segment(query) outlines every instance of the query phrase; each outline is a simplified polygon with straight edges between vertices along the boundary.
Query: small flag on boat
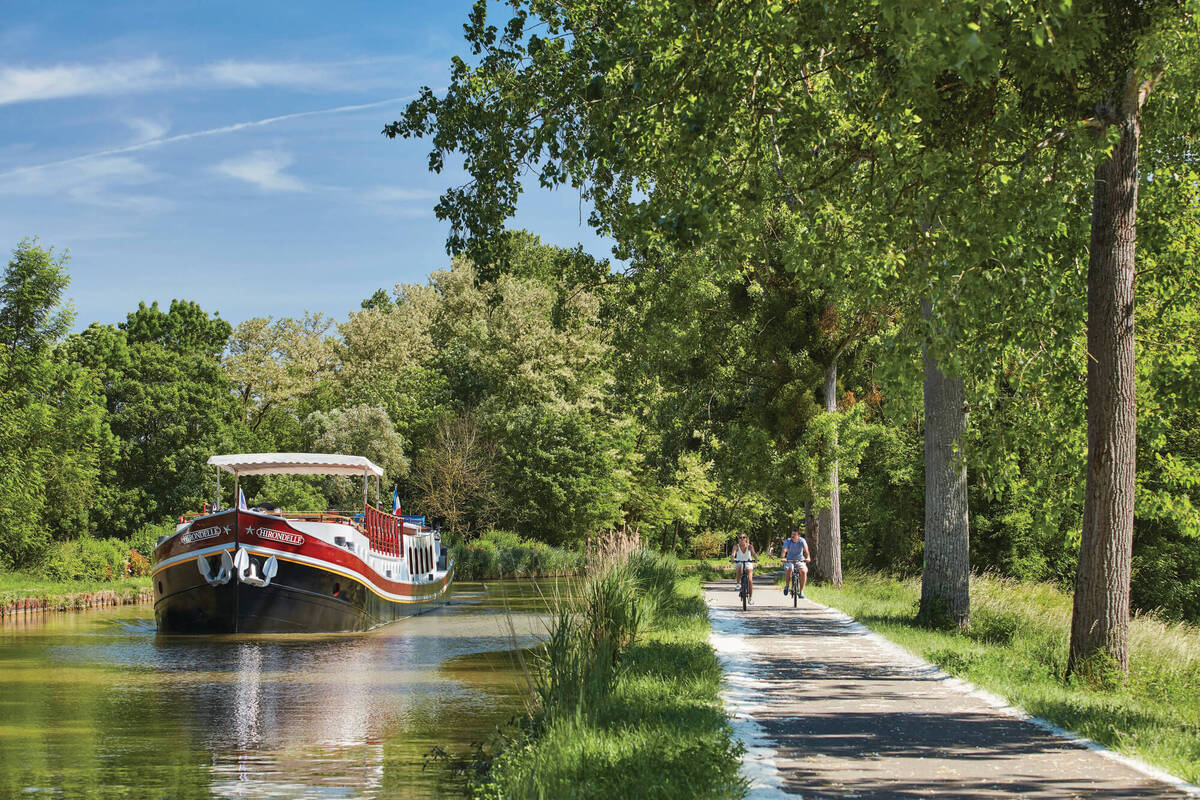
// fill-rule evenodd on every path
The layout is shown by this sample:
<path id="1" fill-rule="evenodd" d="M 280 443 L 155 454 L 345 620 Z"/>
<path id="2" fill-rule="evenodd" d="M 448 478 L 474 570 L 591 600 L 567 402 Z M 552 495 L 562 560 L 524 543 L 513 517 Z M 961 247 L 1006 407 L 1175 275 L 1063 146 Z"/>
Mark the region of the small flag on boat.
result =
<path id="1" fill-rule="evenodd" d="M 398 490 L 396 486 L 393 489 L 393 514 L 398 516 L 401 512 L 401 506 L 398 494 Z"/>
<path id="2" fill-rule="evenodd" d="M 238 508 L 242 510 L 246 510 L 247 508 L 246 498 L 245 497 L 244 492 L 239 486 L 238 495 Z"/>

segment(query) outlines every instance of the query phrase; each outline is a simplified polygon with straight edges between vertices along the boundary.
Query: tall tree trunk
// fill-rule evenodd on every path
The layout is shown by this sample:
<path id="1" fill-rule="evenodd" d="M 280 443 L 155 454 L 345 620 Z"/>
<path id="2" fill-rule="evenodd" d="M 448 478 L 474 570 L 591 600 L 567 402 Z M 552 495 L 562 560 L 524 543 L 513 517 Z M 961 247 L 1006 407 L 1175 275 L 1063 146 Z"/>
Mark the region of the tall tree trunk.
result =
<path id="1" fill-rule="evenodd" d="M 925 432 L 924 452 L 925 474 L 925 539 L 920 614 L 927 619 L 936 619 L 947 613 L 956 626 L 965 627 L 969 622 L 969 535 L 966 461 L 962 449 L 967 417 L 962 380 L 943 374 L 927 345 L 923 349 Z M 931 316 L 931 303 L 926 300 L 922 302 L 922 315 L 927 319 Z"/>
<path id="2" fill-rule="evenodd" d="M 1092 657 L 1107 653 L 1124 672 L 1128 670 L 1128 641 L 1130 578 L 1134 509 L 1136 430 L 1134 322 L 1134 283 L 1140 125 L 1140 107 L 1149 91 L 1148 82 L 1137 86 L 1131 79 L 1113 123 L 1119 126 L 1121 135 L 1110 156 L 1096 167 L 1088 276 L 1087 365 L 1087 404 L 1088 450 L 1082 536 L 1074 597 L 1068 672 L 1079 672 Z"/>
<path id="3" fill-rule="evenodd" d="M 805 501 L 804 506 L 804 530 L 802 534 L 809 546 L 810 552 L 810 556 L 814 555 L 820 546 L 819 540 L 820 538 L 817 518 L 812 509 L 813 501 Z M 814 564 L 811 568 L 816 568 Z"/>
<path id="4" fill-rule="evenodd" d="M 843 580 L 841 562 L 840 497 L 839 488 L 838 463 L 835 457 L 831 470 L 830 507 L 819 512 L 820 546 L 814 549 L 810 548 L 813 561 L 813 577 L 818 580 L 831 582 L 835 587 L 841 587 Z M 836 402 L 837 363 L 835 358 L 827 367 L 824 388 L 824 398 L 825 410 L 830 413 L 835 413 L 837 409 Z M 837 442 L 835 433 L 835 447 Z"/>

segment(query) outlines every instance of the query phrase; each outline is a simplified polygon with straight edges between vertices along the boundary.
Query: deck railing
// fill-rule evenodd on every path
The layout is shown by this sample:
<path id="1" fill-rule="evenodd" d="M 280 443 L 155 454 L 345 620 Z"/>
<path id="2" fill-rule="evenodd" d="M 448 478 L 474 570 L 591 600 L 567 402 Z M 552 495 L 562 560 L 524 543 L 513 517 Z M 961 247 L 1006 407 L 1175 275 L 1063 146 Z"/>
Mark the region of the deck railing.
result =
<path id="1" fill-rule="evenodd" d="M 368 504 L 362 514 L 353 514 L 342 512 L 276 512 L 286 519 L 316 522 L 327 522 L 353 525 L 367 535 L 370 549 L 383 555 L 398 556 L 403 555 L 403 519 L 378 509 Z M 179 523 L 188 522 L 205 514 L 189 513 L 179 517 Z"/>
<path id="2" fill-rule="evenodd" d="M 401 555 L 402 520 L 393 515 L 379 510 L 368 504 L 365 509 L 363 525 L 368 537 L 370 548 L 375 551 L 386 555 L 397 556 Z"/>
<path id="3" fill-rule="evenodd" d="M 281 511 L 276 513 L 283 518 L 314 522 L 325 522 L 347 524 L 353 524 L 355 514 L 351 512 L 328 511 L 324 512 L 312 511 Z M 193 512 L 181 515 L 177 518 L 179 523 L 189 522 L 202 516 L 206 516 L 210 513 L 223 513 L 234 509 L 223 509 L 216 512 L 201 513 Z"/>

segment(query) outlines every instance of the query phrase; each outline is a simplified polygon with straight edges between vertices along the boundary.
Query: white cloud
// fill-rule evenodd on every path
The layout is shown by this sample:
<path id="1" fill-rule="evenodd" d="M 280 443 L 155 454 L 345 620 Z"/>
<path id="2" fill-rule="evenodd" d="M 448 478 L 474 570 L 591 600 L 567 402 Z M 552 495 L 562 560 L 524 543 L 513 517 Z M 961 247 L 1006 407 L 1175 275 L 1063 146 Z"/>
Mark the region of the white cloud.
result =
<path id="1" fill-rule="evenodd" d="M 94 159 L 135 152 L 199 138 L 221 135 L 305 118 L 350 113 L 410 102 L 416 94 L 373 102 L 300 112 L 231 124 L 213 128 L 154 139 L 114 148 L 107 149 L 42 164 L 18 167 L 0 173 L 0 179 L 47 168 L 64 166 Z"/>
<path id="2" fill-rule="evenodd" d="M 0 67 L 0 105 L 23 102 L 90 95 L 107 95 L 142 91 L 162 83 L 169 78 L 163 62 L 153 57 L 133 61 L 88 65 L 62 65 L 40 68 Z"/>
<path id="3" fill-rule="evenodd" d="M 375 186 L 362 193 L 360 197 L 373 212 L 387 216 L 405 219 L 434 219 L 433 208 L 441 193 L 435 190 L 406 188 L 393 186 Z"/>
<path id="4" fill-rule="evenodd" d="M 62 64 L 38 67 L 0 66 L 0 105 L 83 96 L 130 94 L 166 88 L 195 88 L 204 89 L 281 87 L 297 89 L 325 89 L 352 86 L 361 88 L 363 81 L 354 64 L 308 64 L 299 62 L 240 61 L 230 60 L 198 67 L 176 67 L 155 57 L 96 64 Z"/>
<path id="5" fill-rule="evenodd" d="M 305 185 L 296 177 L 282 172 L 295 161 L 291 155 L 279 151 L 257 150 L 239 158 L 231 159 L 222 162 L 215 167 L 216 171 L 227 176 L 250 183 L 265 191 L 282 192 L 306 191 Z"/>
<path id="6" fill-rule="evenodd" d="M 373 202 L 390 203 L 398 203 L 435 200 L 440 197 L 441 192 L 434 190 L 379 186 L 374 188 L 367 193 L 369 197 Z"/>
<path id="7" fill-rule="evenodd" d="M 137 142 L 155 141 L 163 138 L 169 129 L 169 125 L 155 120 L 137 117 L 131 117 L 121 120 L 131 130 Z"/>
<path id="8" fill-rule="evenodd" d="M 206 66 L 201 72 L 219 85 L 252 88 L 265 86 L 299 88 L 332 88 L 345 85 L 348 81 L 335 75 L 335 71 L 324 65 L 295 63 L 255 62 L 229 60 Z"/>
<path id="9" fill-rule="evenodd" d="M 0 183 L 0 194 L 61 198 L 88 205 L 141 213 L 152 213 L 169 208 L 171 204 L 167 199 L 133 190 L 159 180 L 159 176 L 138 160 L 127 157 L 107 157 L 69 164 L 51 166 L 25 170 Z"/>

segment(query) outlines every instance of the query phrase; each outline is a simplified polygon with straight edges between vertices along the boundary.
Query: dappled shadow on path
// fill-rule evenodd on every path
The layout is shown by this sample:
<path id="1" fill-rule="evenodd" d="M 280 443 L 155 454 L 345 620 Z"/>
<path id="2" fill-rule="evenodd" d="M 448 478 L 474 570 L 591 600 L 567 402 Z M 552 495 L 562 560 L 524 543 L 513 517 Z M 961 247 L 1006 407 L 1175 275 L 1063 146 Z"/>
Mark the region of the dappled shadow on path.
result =
<path id="1" fill-rule="evenodd" d="M 803 600 L 797 609 L 769 588 L 749 613 L 724 604 L 737 593 L 726 589 L 710 593 L 715 635 L 735 638 L 743 634 L 741 667 L 747 674 L 730 674 L 730 681 L 742 687 L 741 706 L 762 729 L 782 778 L 779 789 L 809 798 L 937 797 L 942 798 L 1181 798 L 1188 794 L 1014 716 L 1001 713 L 984 701 L 960 689 L 935 668 L 886 645 L 847 616 Z"/>

